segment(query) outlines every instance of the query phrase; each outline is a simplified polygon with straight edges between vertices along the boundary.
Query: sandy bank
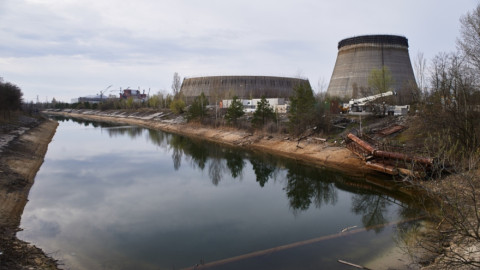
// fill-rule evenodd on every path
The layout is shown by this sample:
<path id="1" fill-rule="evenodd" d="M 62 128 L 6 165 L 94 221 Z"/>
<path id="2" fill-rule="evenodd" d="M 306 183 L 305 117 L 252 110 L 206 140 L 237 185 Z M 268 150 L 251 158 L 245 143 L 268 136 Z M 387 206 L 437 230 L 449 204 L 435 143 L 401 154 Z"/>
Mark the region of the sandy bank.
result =
<path id="1" fill-rule="evenodd" d="M 344 147 L 335 146 L 310 138 L 304 139 L 299 142 L 282 137 L 276 136 L 267 136 L 263 134 L 248 133 L 247 131 L 226 127 L 213 128 L 204 126 L 198 124 L 182 123 L 176 123 L 173 121 L 166 121 L 152 117 L 139 116 L 113 113 L 106 113 L 89 111 L 80 113 L 78 112 L 49 112 L 46 114 L 59 115 L 97 121 L 101 121 L 130 124 L 164 131 L 223 144 L 230 146 L 270 153 L 278 155 L 319 166 L 331 168 L 342 171 L 353 176 L 361 176 L 367 173 L 375 173 L 370 169 L 366 168 L 361 160 Z"/>
<path id="2" fill-rule="evenodd" d="M 46 120 L 37 126 L 30 128 L 25 128 L 23 134 L 15 138 L 7 145 L 2 150 L 2 154 L 0 157 L 0 253 L 0 269 L 57 269 L 56 264 L 53 259 L 49 258 L 38 248 L 16 238 L 16 233 L 19 229 L 20 222 L 23 211 L 28 199 L 28 195 L 36 174 L 44 160 L 44 156 L 56 130 L 58 123 L 54 121 Z"/>

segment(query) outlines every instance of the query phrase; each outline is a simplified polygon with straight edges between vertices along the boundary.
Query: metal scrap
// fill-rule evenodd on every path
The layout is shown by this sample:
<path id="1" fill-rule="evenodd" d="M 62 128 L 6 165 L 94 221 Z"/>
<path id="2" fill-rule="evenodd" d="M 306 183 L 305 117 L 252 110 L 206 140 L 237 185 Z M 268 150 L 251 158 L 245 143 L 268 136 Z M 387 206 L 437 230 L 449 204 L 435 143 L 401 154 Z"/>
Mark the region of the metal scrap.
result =
<path id="1" fill-rule="evenodd" d="M 403 174 L 419 176 L 420 174 L 408 168 L 401 168 L 402 165 L 406 166 L 408 164 L 419 165 L 413 167 L 421 169 L 430 168 L 434 165 L 434 159 L 430 158 L 420 157 L 405 154 L 396 152 L 392 152 L 379 150 L 370 144 L 351 133 L 347 135 L 348 140 L 347 144 L 347 148 L 367 162 L 365 166 L 374 170 L 392 175 Z"/>

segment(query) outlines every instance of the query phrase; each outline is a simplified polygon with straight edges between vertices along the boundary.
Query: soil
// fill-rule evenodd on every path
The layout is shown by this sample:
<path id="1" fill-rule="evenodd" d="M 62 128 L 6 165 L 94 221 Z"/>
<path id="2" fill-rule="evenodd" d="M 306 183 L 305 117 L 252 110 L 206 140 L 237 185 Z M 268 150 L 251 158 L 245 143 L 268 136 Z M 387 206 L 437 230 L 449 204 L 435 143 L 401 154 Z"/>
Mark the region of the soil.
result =
<path id="1" fill-rule="evenodd" d="M 17 238 L 16 233 L 19 229 L 21 216 L 28 199 L 28 194 L 32 185 L 37 172 L 43 162 L 45 153 L 58 125 L 56 121 L 19 116 L 15 123 L 0 123 L 0 138 L 0 269 L 58 269 L 56 261 L 49 257 L 40 249 Z"/>

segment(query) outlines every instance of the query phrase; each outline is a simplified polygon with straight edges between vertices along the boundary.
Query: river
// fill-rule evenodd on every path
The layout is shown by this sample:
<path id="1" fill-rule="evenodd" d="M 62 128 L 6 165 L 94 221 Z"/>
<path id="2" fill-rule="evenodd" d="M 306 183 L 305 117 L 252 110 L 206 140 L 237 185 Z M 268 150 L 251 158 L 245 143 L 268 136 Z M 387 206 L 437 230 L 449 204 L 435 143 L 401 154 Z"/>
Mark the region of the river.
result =
<path id="1" fill-rule="evenodd" d="M 22 216 L 20 238 L 36 245 L 61 262 L 66 269 L 180 269 L 189 267 L 215 269 L 350 269 L 336 260 L 340 259 L 362 265 L 371 262 L 396 245 L 406 231 L 419 224 L 415 220 L 419 212 L 406 196 L 370 185 L 363 179 L 352 179 L 340 173 L 265 154 L 244 151 L 145 128 L 57 118 L 60 123 L 30 192 L 29 201 Z"/>

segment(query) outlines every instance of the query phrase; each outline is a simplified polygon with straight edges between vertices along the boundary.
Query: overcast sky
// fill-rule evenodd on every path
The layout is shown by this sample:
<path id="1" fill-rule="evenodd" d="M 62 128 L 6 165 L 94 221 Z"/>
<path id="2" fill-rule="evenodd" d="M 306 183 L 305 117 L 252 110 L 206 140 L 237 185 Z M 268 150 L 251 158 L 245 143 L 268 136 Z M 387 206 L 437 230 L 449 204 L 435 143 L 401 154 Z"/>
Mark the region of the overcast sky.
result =
<path id="1" fill-rule="evenodd" d="M 270 76 L 307 77 L 314 89 L 318 89 L 318 82 L 323 81 L 327 86 L 336 60 L 338 41 L 348 37 L 369 34 L 389 34 L 402 35 L 408 38 L 411 61 L 421 51 L 428 60 L 440 52 L 450 52 L 456 49 L 455 41 L 459 35 L 459 18 L 477 5 L 478 0 L 403 0 L 399 1 L 375 0 L 252 0 L 170 0 L 0 0 L 0 77 L 19 86 L 23 91 L 25 101 L 36 101 L 37 95 L 42 102 L 53 98 L 67 102 L 76 97 L 96 94 L 113 84 L 107 92 L 118 94 L 120 88 L 144 89 L 151 94 L 161 91 L 170 92 L 174 71 L 182 77 L 221 75 L 266 75 Z"/>

